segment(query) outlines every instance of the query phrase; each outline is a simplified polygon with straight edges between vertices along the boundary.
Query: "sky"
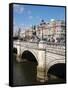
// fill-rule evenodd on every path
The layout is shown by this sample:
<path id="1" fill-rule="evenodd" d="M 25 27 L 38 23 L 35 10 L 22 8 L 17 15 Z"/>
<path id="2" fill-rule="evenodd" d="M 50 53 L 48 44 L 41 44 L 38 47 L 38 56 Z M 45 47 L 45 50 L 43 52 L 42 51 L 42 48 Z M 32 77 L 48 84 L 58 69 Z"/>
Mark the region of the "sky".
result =
<path id="1" fill-rule="evenodd" d="M 48 22 L 52 19 L 59 20 L 65 20 L 65 8 L 63 7 L 57 7 L 45 6 L 41 6 L 27 5 L 23 4 L 25 5 L 19 4 L 14 4 L 13 7 L 13 19 L 14 29 L 15 31 L 18 27 L 25 28 L 31 27 L 32 25 L 36 25 L 40 24 L 40 23 L 42 19 L 46 22 Z"/>

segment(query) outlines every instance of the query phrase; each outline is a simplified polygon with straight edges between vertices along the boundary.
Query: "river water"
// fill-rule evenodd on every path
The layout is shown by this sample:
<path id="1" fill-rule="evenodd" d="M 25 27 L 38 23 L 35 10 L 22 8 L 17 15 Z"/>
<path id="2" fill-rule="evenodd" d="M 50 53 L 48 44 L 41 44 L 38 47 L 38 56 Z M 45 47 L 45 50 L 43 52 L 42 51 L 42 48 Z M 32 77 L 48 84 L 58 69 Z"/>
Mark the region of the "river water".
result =
<path id="1" fill-rule="evenodd" d="M 62 79 L 58 78 L 56 80 L 49 78 L 48 81 L 43 83 L 44 82 L 41 82 L 37 81 L 37 64 L 33 62 L 28 61 L 24 62 L 18 62 L 16 61 L 16 57 L 14 54 L 13 59 L 13 85 L 16 86 L 28 85 L 32 85 L 45 84 L 43 85 L 50 84 L 60 83 L 64 83 L 66 82 Z"/>

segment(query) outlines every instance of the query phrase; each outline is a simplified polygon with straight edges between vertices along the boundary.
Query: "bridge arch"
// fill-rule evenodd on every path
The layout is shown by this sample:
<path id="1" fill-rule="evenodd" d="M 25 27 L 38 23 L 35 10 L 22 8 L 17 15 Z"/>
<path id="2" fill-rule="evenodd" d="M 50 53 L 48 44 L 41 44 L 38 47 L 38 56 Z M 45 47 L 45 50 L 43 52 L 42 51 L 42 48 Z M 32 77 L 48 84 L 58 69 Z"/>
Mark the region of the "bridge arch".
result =
<path id="1" fill-rule="evenodd" d="M 36 62 L 37 66 L 38 65 L 38 61 L 36 55 L 32 52 L 28 50 L 24 50 L 21 57 L 23 58 L 21 59 L 25 59 L 29 61 Z"/>
<path id="2" fill-rule="evenodd" d="M 66 64 L 64 63 L 56 63 L 52 65 L 48 70 L 47 74 L 49 77 L 49 74 L 54 75 L 65 80 L 66 78 Z"/>
<path id="3" fill-rule="evenodd" d="M 65 63 L 65 58 L 56 59 L 52 58 L 54 59 L 50 61 L 47 63 L 47 70 L 48 72 L 49 68 L 55 64 L 61 63 L 59 64 L 64 63 Z"/>

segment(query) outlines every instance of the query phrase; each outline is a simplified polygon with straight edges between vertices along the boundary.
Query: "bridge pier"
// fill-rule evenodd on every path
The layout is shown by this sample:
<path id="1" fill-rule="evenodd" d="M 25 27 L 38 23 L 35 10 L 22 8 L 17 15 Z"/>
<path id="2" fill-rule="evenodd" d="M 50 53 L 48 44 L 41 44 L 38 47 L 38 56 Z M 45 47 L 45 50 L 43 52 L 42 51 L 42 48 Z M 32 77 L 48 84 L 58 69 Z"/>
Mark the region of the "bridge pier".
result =
<path id="1" fill-rule="evenodd" d="M 46 82 L 48 79 L 47 74 L 46 61 L 46 49 L 45 51 L 41 50 L 38 52 L 38 58 L 39 62 L 38 60 L 37 73 L 37 80 L 39 80 L 41 82 Z M 44 47 L 44 43 L 45 42 L 41 41 L 39 43 L 39 48 L 43 49 Z"/>
<path id="2" fill-rule="evenodd" d="M 16 59 L 19 63 L 21 59 L 21 47 L 20 40 L 17 40 L 17 44 L 16 42 L 17 46 L 17 55 Z"/>
<path id="3" fill-rule="evenodd" d="M 37 80 L 41 82 L 47 82 L 48 80 L 48 78 L 47 73 L 45 68 L 41 67 L 38 66 L 37 69 Z"/>

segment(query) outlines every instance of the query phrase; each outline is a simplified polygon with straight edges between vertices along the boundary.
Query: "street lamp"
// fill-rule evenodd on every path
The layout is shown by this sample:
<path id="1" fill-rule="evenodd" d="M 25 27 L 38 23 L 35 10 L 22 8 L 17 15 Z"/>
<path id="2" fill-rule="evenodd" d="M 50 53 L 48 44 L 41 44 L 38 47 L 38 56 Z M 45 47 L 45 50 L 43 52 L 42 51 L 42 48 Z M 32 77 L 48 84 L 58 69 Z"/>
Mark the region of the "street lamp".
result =
<path id="1" fill-rule="evenodd" d="M 36 26 L 35 24 L 33 28 L 34 30 L 33 35 L 36 35 Z"/>
<path id="2" fill-rule="evenodd" d="M 21 29 L 19 27 L 18 34 L 18 39 L 20 39 L 20 35 Z"/>
<path id="3" fill-rule="evenodd" d="M 42 35 L 41 39 L 43 40 L 43 27 L 41 23 L 41 25 L 42 33 L 41 31 Z"/>
<path id="4" fill-rule="evenodd" d="M 44 26 L 43 25 L 45 24 L 44 20 L 41 20 L 40 27 L 41 25 L 42 33 L 42 38 L 41 38 L 43 41 L 43 30 Z"/>

